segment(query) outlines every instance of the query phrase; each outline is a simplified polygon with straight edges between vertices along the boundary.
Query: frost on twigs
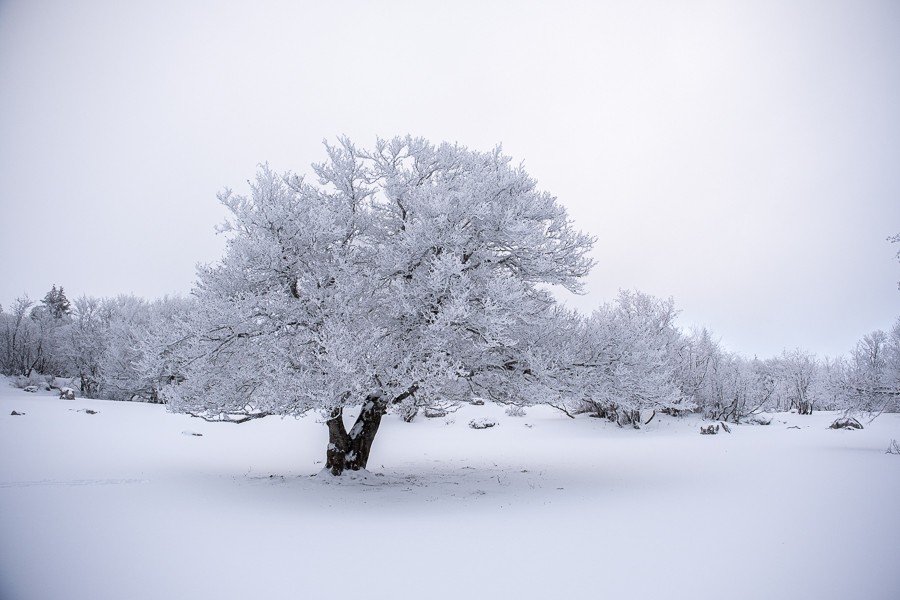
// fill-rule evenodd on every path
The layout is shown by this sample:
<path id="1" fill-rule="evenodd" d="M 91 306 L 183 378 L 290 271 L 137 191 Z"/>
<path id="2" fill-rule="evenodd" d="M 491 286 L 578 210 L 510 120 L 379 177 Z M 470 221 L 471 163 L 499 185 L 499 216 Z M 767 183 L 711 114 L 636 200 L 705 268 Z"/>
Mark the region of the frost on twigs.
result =
<path id="1" fill-rule="evenodd" d="M 516 405 L 511 405 L 506 408 L 505 413 L 507 416 L 514 417 L 522 417 L 526 416 L 526 411 L 524 407 Z"/>
<path id="2" fill-rule="evenodd" d="M 326 146 L 327 160 L 313 166 L 314 176 L 307 179 L 261 166 L 247 197 L 226 190 L 218 197 L 231 214 L 221 230 L 229 237 L 225 256 L 217 264 L 199 268 L 193 310 L 174 323 L 156 370 L 169 378 L 160 391 L 170 410 L 221 422 L 240 423 L 266 415 L 299 416 L 315 411 L 323 415 L 335 450 L 326 450 L 326 463 L 334 474 L 364 468 L 383 415 L 396 412 L 409 421 L 427 407 L 452 412 L 455 406 L 479 397 L 503 403 L 517 398 L 556 398 L 583 391 L 580 363 L 595 365 L 589 350 L 571 358 L 557 352 L 577 320 L 556 304 L 548 285 L 579 293 L 593 263 L 590 252 L 595 239 L 574 229 L 563 206 L 498 148 L 484 153 L 407 136 L 378 141 L 369 151 L 344 138 Z M 343 409 L 357 412 L 358 427 L 343 423 Z"/>
<path id="3" fill-rule="evenodd" d="M 485 429 L 493 427 L 497 425 L 497 422 L 492 419 L 485 417 L 482 417 L 471 420 L 469 423 L 469 427 L 473 429 Z"/>
<path id="4" fill-rule="evenodd" d="M 892 439 L 885 453 L 891 454 L 900 455 L 900 443 L 896 439 Z"/>
<path id="5" fill-rule="evenodd" d="M 856 419 L 852 417 L 843 417 L 835 420 L 830 426 L 831 429 L 863 429 L 863 425 Z"/>
<path id="6" fill-rule="evenodd" d="M 269 413 L 265 412 L 239 413 L 230 413 L 222 412 L 212 415 L 199 413 L 187 412 L 189 416 L 202 419 L 208 422 L 222 422 L 239 424 L 269 416 Z"/>

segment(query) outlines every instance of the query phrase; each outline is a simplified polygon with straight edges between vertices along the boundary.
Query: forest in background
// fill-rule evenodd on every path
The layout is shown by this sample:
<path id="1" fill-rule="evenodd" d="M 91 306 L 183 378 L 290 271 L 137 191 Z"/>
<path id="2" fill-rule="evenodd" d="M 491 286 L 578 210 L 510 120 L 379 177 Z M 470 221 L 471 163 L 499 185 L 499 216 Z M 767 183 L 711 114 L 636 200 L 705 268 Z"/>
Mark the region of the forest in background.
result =
<path id="1" fill-rule="evenodd" d="M 215 265 L 200 267 L 193 295 L 149 301 L 132 296 L 69 299 L 55 284 L 37 304 L 24 295 L 0 313 L 0 373 L 13 376 L 20 386 L 75 386 L 83 397 L 168 403 L 171 410 L 214 420 L 240 422 L 274 414 L 298 416 L 315 410 L 324 416 L 339 443 L 376 427 L 389 409 L 411 422 L 421 411 L 486 399 L 509 405 L 549 404 L 570 416 L 587 413 L 637 428 L 660 412 L 676 415 L 694 412 L 713 420 L 737 423 L 764 419 L 765 412 L 835 410 L 873 414 L 900 409 L 900 318 L 888 329 L 865 334 L 845 357 L 820 357 L 800 347 L 766 359 L 728 352 L 710 330 L 680 330 L 674 301 L 627 289 L 588 315 L 559 306 L 549 289 L 555 285 L 577 293 L 594 262 L 588 255 L 595 238 L 575 229 L 562 205 L 498 148 L 485 153 L 408 136 L 378 141 L 373 149 L 360 148 L 344 137 L 326 146 L 327 160 L 313 166 L 314 182 L 261 165 L 248 197 L 225 191 L 218 198 L 232 215 L 220 229 L 229 236 L 225 257 Z M 344 406 L 365 407 L 351 435 L 345 431 L 340 414 Z"/>
<path id="2" fill-rule="evenodd" d="M 599 308 L 592 319 L 599 330 L 615 331 L 624 367 L 659 393 L 673 387 L 708 419 L 740 423 L 760 413 L 799 410 L 833 410 L 875 413 L 900 410 L 900 318 L 889 331 L 877 330 L 864 335 L 845 357 L 821 357 L 803 349 L 785 350 L 779 357 L 749 358 L 725 350 L 711 330 L 683 331 L 675 325 L 677 312 L 671 300 L 662 300 L 637 292 L 623 292 L 615 302 Z M 150 301 L 127 294 L 113 298 L 81 297 L 69 302 L 62 287 L 54 286 L 39 303 L 22 296 L 0 314 L 0 373 L 13 377 L 19 387 L 34 385 L 44 388 L 65 385 L 73 387 L 84 397 L 128 401 L 159 402 L 159 387 L 169 382 L 167 374 L 148 372 L 148 353 L 161 353 L 162 348 L 153 346 L 153 340 L 164 339 L 175 321 L 191 313 L 197 300 L 190 297 L 169 297 Z M 616 402 L 616 381 L 610 381 L 611 396 L 602 400 L 585 399 L 558 406 L 571 413 L 591 412 L 639 426 L 640 413 L 646 420 L 659 403 L 624 395 Z"/>

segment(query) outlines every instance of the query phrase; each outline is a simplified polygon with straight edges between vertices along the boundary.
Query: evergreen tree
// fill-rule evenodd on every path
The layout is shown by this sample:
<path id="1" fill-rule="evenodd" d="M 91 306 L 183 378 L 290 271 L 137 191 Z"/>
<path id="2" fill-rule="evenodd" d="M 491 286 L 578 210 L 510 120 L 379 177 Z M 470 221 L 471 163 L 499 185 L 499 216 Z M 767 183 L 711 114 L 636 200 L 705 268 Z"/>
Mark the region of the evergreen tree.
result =
<path id="1" fill-rule="evenodd" d="M 55 319 L 61 319 L 71 314 L 70 301 L 66 298 L 63 287 L 57 288 L 54 283 L 51 290 L 43 298 L 42 303 L 51 316 Z"/>

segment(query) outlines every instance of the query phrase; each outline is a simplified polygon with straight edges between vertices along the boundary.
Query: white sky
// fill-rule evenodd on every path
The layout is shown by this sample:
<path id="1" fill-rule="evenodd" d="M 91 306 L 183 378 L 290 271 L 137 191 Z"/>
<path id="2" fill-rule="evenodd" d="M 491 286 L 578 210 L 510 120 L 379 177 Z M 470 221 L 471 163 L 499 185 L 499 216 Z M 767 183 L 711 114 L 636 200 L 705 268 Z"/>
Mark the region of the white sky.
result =
<path id="1" fill-rule="evenodd" d="M 0 302 L 6 307 L 23 292 L 39 300 L 53 283 L 64 286 L 68 296 L 132 293 L 149 298 L 190 291 L 196 263 L 217 260 L 224 245 L 213 229 L 225 216 L 214 195 L 225 186 L 242 192 L 260 162 L 302 173 L 325 156 L 320 141 L 343 133 L 364 147 L 378 135 L 413 134 L 487 150 L 498 143 L 567 206 L 578 227 L 599 236 L 587 295 L 567 301 L 586 310 L 612 298 L 620 287 L 676 298 L 681 326 L 708 325 L 730 349 L 764 358 L 798 346 L 831 356 L 846 352 L 865 332 L 890 326 L 900 314 L 898 246 L 884 240 L 900 230 L 900 2 L 859 0 L 570 3 L 528 2 L 118 2 L 0 0 Z"/>

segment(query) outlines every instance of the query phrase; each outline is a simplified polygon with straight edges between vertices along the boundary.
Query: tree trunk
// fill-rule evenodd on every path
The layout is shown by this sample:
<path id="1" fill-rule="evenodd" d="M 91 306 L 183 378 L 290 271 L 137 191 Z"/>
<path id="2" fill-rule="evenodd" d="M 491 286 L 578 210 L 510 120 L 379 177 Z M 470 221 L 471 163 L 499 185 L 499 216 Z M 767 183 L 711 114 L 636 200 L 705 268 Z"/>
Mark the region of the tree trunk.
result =
<path id="1" fill-rule="evenodd" d="M 345 467 L 345 458 L 350 446 L 350 441 L 343 422 L 342 408 L 336 408 L 332 413 L 330 419 L 326 422 L 329 432 L 329 441 L 326 453 L 326 469 L 329 469 L 332 474 L 336 476 L 341 474 Z"/>
<path id="2" fill-rule="evenodd" d="M 385 402 L 378 396 L 369 396 L 364 403 L 354 425 L 348 434 L 343 422 L 342 408 L 337 408 L 326 423 L 329 430 L 329 442 L 326 454 L 326 468 L 335 476 L 341 475 L 344 470 L 358 470 L 366 468 L 372 444 L 387 406 Z"/>

